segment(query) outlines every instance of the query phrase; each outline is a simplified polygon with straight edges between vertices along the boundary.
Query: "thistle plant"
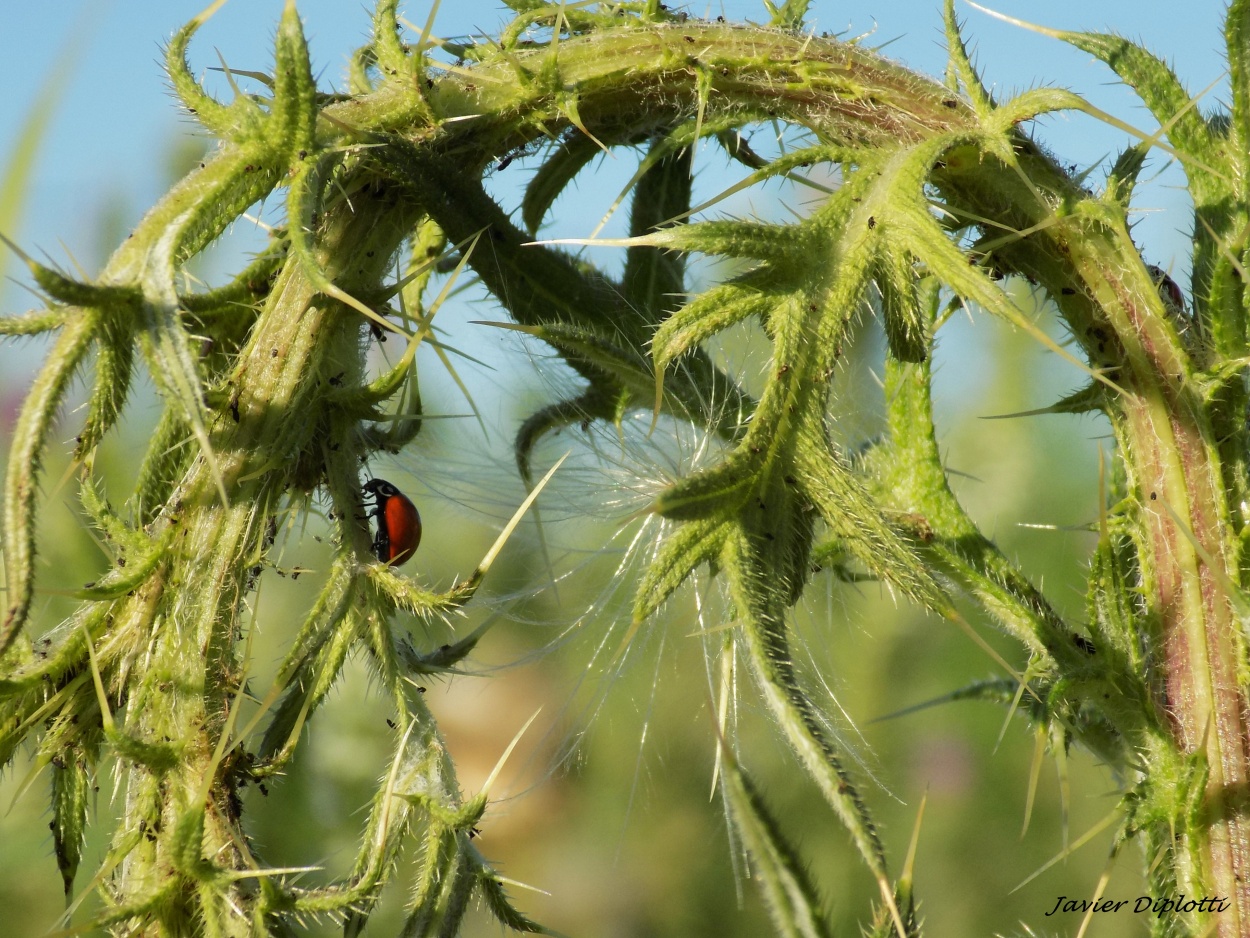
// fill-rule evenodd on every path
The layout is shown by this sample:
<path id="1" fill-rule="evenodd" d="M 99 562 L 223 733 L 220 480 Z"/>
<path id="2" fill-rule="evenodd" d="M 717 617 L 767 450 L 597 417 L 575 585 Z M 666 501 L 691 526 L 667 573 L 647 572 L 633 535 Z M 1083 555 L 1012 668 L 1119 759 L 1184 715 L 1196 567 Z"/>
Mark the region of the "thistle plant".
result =
<path id="1" fill-rule="evenodd" d="M 1117 847 L 1136 842 L 1153 897 L 1220 897 L 1150 919 L 1154 934 L 1239 936 L 1250 930 L 1250 741 L 1242 552 L 1248 529 L 1245 239 L 1250 216 L 1250 2 L 1235 0 L 1226 14 L 1231 110 L 1206 117 L 1163 60 L 1112 34 L 1054 34 L 1100 59 L 1140 96 L 1161 127 L 1133 138 L 1100 180 L 1078 178 L 1029 139 L 1029 121 L 1065 109 L 1111 120 L 1072 92 L 1045 87 L 1000 102 L 980 82 L 947 1 L 948 70 L 942 81 L 920 76 L 861 47 L 804 31 L 804 0 L 767 3 L 767 26 L 695 20 L 652 1 L 574 4 L 504 0 L 517 16 L 496 38 L 455 46 L 400 25 L 396 0 L 378 0 L 369 43 L 354 56 L 345 93 L 319 91 L 293 1 L 278 24 L 272 73 L 248 73 L 262 90 L 218 102 L 190 74 L 186 48 L 218 3 L 173 36 L 165 62 L 175 93 L 219 145 L 153 208 L 92 281 L 27 260 L 47 308 L 0 321 L 0 334 L 53 338 L 15 427 L 3 494 L 4 610 L 0 623 L 0 763 L 25 743 L 51 775 L 52 836 L 65 888 L 104 897 L 92 925 L 126 935 L 289 935 L 310 918 L 335 917 L 359 934 L 403 855 L 414 857 L 403 935 L 453 934 L 475 901 L 513 930 L 538 933 L 472 840 L 489 797 L 464 795 L 418 681 L 456 668 L 482 636 L 425 648 L 419 627 L 470 603 L 497 550 L 446 593 L 377 560 L 362 499 L 362 463 L 424 441 L 415 348 L 431 339 L 439 270 L 471 271 L 497 299 L 508 326 L 548 345 L 582 381 L 575 395 L 535 412 L 515 434 L 518 471 L 533 485 L 536 443 L 563 426 L 650 413 L 655 424 L 688 423 L 722 442 L 722 457 L 685 472 L 648 506 L 666 534 L 635 585 L 635 628 L 704 570 L 724 589 L 725 627 L 704 633 L 730 696 L 738 666 L 878 885 L 864 924 L 872 935 L 921 935 L 924 922 L 910 867 L 892 869 L 857 771 L 792 662 L 791 618 L 821 566 L 869 579 L 962 629 L 972 611 L 1016 642 L 1026 663 L 966 692 L 1019 709 L 1060 750 L 1079 745 L 1112 769 L 1121 787 Z M 936 442 L 930 392 L 934 336 L 956 308 L 1003 319 L 1074 363 L 1087 383 L 1050 410 L 1104 413 L 1114 431 L 1114 463 L 1090 564 L 1084 617 L 1071 620 L 978 528 L 954 494 Z M 359 651 L 396 713 L 393 759 L 375 794 L 350 876 L 321 887 L 270 865 L 250 837 L 239 790 L 284 772 L 348 659 Z M 76 593 L 77 610 L 45 634 L 31 620 L 41 474 L 72 379 L 85 372 L 89 390 L 74 453 L 79 498 L 115 566 Z M 805 860 L 750 775 L 724 707 L 710 742 L 727 816 L 781 934 L 829 933 Z M 317 509 L 329 511 L 334 556 L 267 692 L 247 689 L 250 591 L 271 572 L 275 529 Z M 615 279 L 557 244 L 533 244 L 556 199 L 606 151 L 636 155 L 624 273 Z M 692 151 L 712 140 L 757 183 L 820 169 L 836 181 L 811 214 L 787 224 L 692 219 Z M 1135 185 L 1152 148 L 1181 162 L 1195 209 L 1190 290 L 1143 261 L 1128 224 Z M 883 387 L 888 432 L 854 453 L 834 443 L 832 379 L 866 310 L 880 318 L 888 344 Z M 164 405 L 131 490 L 115 508 L 93 469 L 97 446 L 117 431 L 142 361 Z M 185 268 L 260 200 L 285 207 L 268 246 L 225 284 L 196 290 Z M 755 324 L 772 364 L 755 394 L 710 356 L 707 345 L 743 323 Z M 122 805 L 100 868 L 80 870 L 94 777 L 113 767 Z M 523 154 L 540 161 L 515 218 L 482 185 L 490 168 Z M 1045 294 L 1072 342 L 1059 346 L 1020 309 L 1004 278 L 1024 278 Z M 763 121 L 801 128 L 808 143 L 769 160 L 754 152 L 741 131 Z M 733 260 L 738 274 L 690 294 L 684 264 L 692 254 Z M 366 351 L 386 332 L 403 336 L 408 351 L 392 369 L 371 373 Z M 251 694 L 261 703 L 245 726 L 240 705 Z"/>

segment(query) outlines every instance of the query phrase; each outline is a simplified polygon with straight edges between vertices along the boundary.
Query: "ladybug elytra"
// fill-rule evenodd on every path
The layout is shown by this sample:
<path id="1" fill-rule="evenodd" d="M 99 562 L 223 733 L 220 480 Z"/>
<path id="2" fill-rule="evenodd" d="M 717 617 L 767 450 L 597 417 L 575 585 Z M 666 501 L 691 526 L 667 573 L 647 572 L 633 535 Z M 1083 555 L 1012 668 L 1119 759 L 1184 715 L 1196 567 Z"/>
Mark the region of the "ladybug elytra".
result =
<path id="1" fill-rule="evenodd" d="M 373 551 L 378 560 L 391 565 L 401 565 L 411 558 L 420 543 L 422 528 L 419 514 L 414 504 L 396 486 L 382 479 L 371 479 L 363 487 L 367 497 L 373 499 L 369 516 L 376 520 L 377 528 L 373 544 Z"/>

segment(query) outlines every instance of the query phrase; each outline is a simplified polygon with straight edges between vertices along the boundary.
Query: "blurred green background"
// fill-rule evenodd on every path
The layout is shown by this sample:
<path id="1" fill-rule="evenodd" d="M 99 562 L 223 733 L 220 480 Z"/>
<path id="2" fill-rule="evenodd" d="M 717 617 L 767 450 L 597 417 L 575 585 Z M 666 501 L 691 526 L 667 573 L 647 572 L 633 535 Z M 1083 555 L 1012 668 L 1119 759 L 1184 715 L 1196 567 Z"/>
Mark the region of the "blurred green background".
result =
<path id="1" fill-rule="evenodd" d="M 520 908 L 555 931 L 574 936 L 763 935 L 771 929 L 713 790 L 715 693 L 705 650 L 722 622 L 714 584 L 698 582 L 624 645 L 631 581 L 661 531 L 636 513 L 704 442 L 692 431 L 664 425 L 648 439 L 646 414 L 619 439 L 611 428 L 573 428 L 543 443 L 536 465 L 574 453 L 541 502 L 542 538 L 533 518 L 522 525 L 464 619 L 415 639 L 433 647 L 493 616 L 496 623 L 461 677 L 428 684 L 428 698 L 448 738 L 466 792 L 478 790 L 518 731 L 537 713 L 499 776 L 478 844 L 510 879 Z M 1042 759 L 1033 810 L 1023 831 L 1037 740 L 1024 721 L 986 703 L 949 703 L 885 721 L 879 718 L 999 673 L 989 658 L 951 625 L 923 616 L 876 584 L 849 585 L 818 577 L 793 620 L 805 680 L 860 761 L 863 792 L 879 818 L 895 872 L 901 868 L 922 801 L 915 881 L 930 935 L 1076 935 L 1079 915 L 1045 917 L 1060 896 L 1089 897 L 1109 870 L 1105 896 L 1132 899 L 1143 892 L 1135 844 L 1109 865 L 1112 824 L 1022 887 L 1023 882 L 1107 820 L 1117 803 L 1117 780 L 1082 752 Z M 1030 340 L 982 316 L 960 314 L 939 335 L 936 382 L 939 437 L 958 494 L 984 529 L 1075 622 L 1083 613 L 1083 577 L 1099 503 L 1098 450 L 1109 450 L 1105 421 L 1065 416 L 986 421 L 984 417 L 1043 407 L 1082 383 L 1078 373 Z M 415 497 L 425 519 L 425 542 L 407 572 L 440 589 L 472 570 L 524 493 L 510 462 L 511 435 L 531 412 L 576 385 L 544 349 L 468 322 L 503 317 L 481 290 L 468 289 L 441 317 L 448 343 L 471 349 L 490 369 L 462 366 L 487 433 L 434 358 L 421 359 L 422 390 L 429 420 L 415 451 L 370 467 Z M 307 881 L 345 873 L 396 736 L 363 661 L 357 660 L 321 712 L 289 776 L 247 794 L 245 812 L 262 856 L 274 866 L 320 866 Z M 877 892 L 847 840 L 772 729 L 744 671 L 736 695 L 740 757 L 807 858 L 825 896 L 836 935 L 855 935 Z M 47 825 L 47 779 L 22 756 L 0 776 L 0 934 L 22 936 L 57 931 L 64 904 Z M 280 541 L 282 553 L 255 597 L 250 690 L 262 698 L 276 663 L 313 597 L 328 555 L 321 518 L 292 518 Z M 73 227 L 78 264 L 92 273 L 153 193 L 201 156 L 206 141 L 182 135 L 130 168 L 142 185 L 117 168 L 101 178 L 73 218 L 39 219 L 39 228 Z M 36 634 L 54 626 L 71 606 L 63 592 L 95 577 L 104 559 L 82 525 L 64 460 L 45 468 Z M 867 318 L 841 372 L 833 411 L 843 445 L 860 446 L 880 431 L 882 337 Z M 586 235 L 634 169 L 616 158 L 557 205 L 562 234 Z M 125 435 L 106 442 L 97 461 L 119 502 L 157 409 L 151 386 L 130 403 Z M 0 345 L 0 445 L 4 445 L 38 342 Z M 120 797 L 110 774 L 101 773 L 94 829 L 76 889 L 86 890 Z M 795 190 L 769 190 L 717 208 L 777 218 L 802 202 Z M 718 348 L 725 365 L 749 384 L 761 361 L 746 330 Z M 395 934 L 406 886 L 402 867 L 368 933 Z M 198 269 L 212 283 L 256 240 L 242 231 Z M 1146 935 L 1144 915 L 1101 915 L 1088 935 Z M 696 184 L 708 196 L 727 185 L 724 164 L 710 156 Z M 503 198 L 513 197 L 527 170 L 523 160 L 492 183 Z M 1020 302 L 1062 339 L 1044 305 L 1015 283 Z M 26 309 L 30 296 L 11 285 L 3 295 L 3 312 Z M 1019 651 L 973 620 L 1007 660 L 1020 665 Z M 500 928 L 481 913 L 466 934 L 498 935 Z M 60 434 L 72 445 L 76 415 L 66 412 Z M 696 283 L 719 274 L 711 265 L 694 266 Z M 89 898 L 72 920 L 80 925 L 94 905 Z M 310 933 L 337 934 L 335 923 L 322 922 Z M 279 575 L 297 566 L 312 571 L 298 579 Z M 0 227 L 23 232 L 13 214 Z"/>

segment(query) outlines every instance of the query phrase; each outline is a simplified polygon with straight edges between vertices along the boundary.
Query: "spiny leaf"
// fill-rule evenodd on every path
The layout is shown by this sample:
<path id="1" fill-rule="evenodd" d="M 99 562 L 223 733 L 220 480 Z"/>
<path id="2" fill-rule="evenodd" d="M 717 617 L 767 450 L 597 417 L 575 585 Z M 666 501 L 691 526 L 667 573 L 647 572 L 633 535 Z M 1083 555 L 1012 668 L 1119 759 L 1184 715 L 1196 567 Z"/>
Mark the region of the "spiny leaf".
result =
<path id="1" fill-rule="evenodd" d="M 1114 384 L 1104 375 L 1095 371 L 1054 340 L 1023 314 L 1010 297 L 981 270 L 969 265 L 966 256 L 949 240 L 927 208 L 917 205 L 906 211 L 901 211 L 895 216 L 902 243 L 938 278 L 962 297 L 978 303 L 988 311 L 1019 327 L 1043 345 L 1097 380 L 1114 388 Z"/>
<path id="2" fill-rule="evenodd" d="M 50 350 L 46 364 L 36 377 L 27 395 L 13 432 L 4 489 L 3 541 L 6 588 L 5 616 L 0 625 L 0 656 L 4 655 L 25 624 L 33 594 L 36 513 L 35 506 L 39 473 L 46 450 L 49 434 L 73 376 L 84 357 L 98 325 L 98 314 L 85 310 L 82 314 L 68 321 Z"/>
<path id="3" fill-rule="evenodd" d="M 186 422 L 177 408 L 167 405 L 151 435 L 136 477 L 134 493 L 129 501 L 138 527 L 146 526 L 165 508 L 178 478 L 182 475 L 195 452 L 188 442 L 188 431 Z"/>
<path id="4" fill-rule="evenodd" d="M 671 152 L 665 140 L 653 144 L 649 158 L 656 157 L 653 165 L 644 172 L 634 191 L 630 222 L 630 235 L 642 235 L 673 218 L 683 216 L 690 206 L 693 147 Z M 682 254 L 639 245 L 629 247 L 621 285 L 627 302 L 652 322 L 658 322 L 679 303 L 684 289 L 684 259 Z"/>
<path id="5" fill-rule="evenodd" d="M 119 598 L 131 594 L 145 582 L 166 558 L 173 531 L 169 530 L 165 535 L 147 545 L 147 551 L 127 553 L 124 558 L 125 566 L 115 567 L 97 581 L 72 593 L 76 598 L 92 601 L 101 601 Z"/>
<path id="6" fill-rule="evenodd" d="M 102 318 L 98 337 L 93 387 L 88 403 L 88 413 L 76 442 L 75 457 L 81 458 L 95 447 L 115 424 L 127 399 L 132 384 L 135 345 L 134 341 L 133 320 L 128 316 L 109 311 Z"/>
<path id="7" fill-rule="evenodd" d="M 532 934 L 554 934 L 518 911 L 512 904 L 502 883 L 497 874 L 483 863 L 477 875 L 482 898 L 492 914 L 505 927 L 517 932 Z"/>
<path id="8" fill-rule="evenodd" d="M 743 532 L 735 532 L 727 538 L 721 559 L 737 615 L 741 619 L 748 655 L 765 703 L 795 749 L 801 763 L 851 835 L 865 863 L 879 881 L 885 879 L 886 861 L 876 826 L 810 700 L 797 681 L 785 631 L 783 598 L 775 593 L 768 556 L 755 550 Z"/>
<path id="9" fill-rule="evenodd" d="M 722 740 L 722 790 L 735 828 L 752 859 L 752 873 L 760 885 L 777 933 L 794 938 L 823 938 L 832 934 L 820 911 L 822 903 L 799 852 L 789 841 L 760 793 L 739 765 L 728 745 Z"/>
<path id="10" fill-rule="evenodd" d="M 667 538 L 657 554 L 648 565 L 635 591 L 633 618 L 635 622 L 643 621 L 665 602 L 700 565 L 717 560 L 729 530 L 726 523 L 718 519 L 710 518 L 687 522 Z"/>
<path id="11" fill-rule="evenodd" d="M 964 41 L 955 15 L 954 0 L 944 0 L 943 7 L 944 27 L 948 50 L 947 83 L 952 90 L 958 92 L 961 87 L 971 100 L 978 115 L 983 119 L 991 113 L 995 105 L 992 97 L 983 84 L 973 65 Z"/>
<path id="12" fill-rule="evenodd" d="M 164 392 L 181 407 L 187 424 L 199 443 L 201 451 L 211 466 L 217 463 L 209 440 L 207 428 L 208 422 L 199 367 L 190 338 L 180 316 L 172 281 L 173 265 L 169 256 L 159 251 L 149 256 L 145 282 L 145 302 L 143 306 L 143 328 L 138 335 L 150 364 L 150 371 Z M 218 488 L 224 504 L 227 495 L 219 477 Z"/>
<path id="13" fill-rule="evenodd" d="M 283 263 L 287 252 L 287 242 L 283 239 L 275 239 L 226 285 L 199 293 L 179 293 L 178 302 L 180 307 L 200 319 L 219 316 L 246 316 L 252 311 L 259 300 L 265 296 Z"/>
<path id="14" fill-rule="evenodd" d="M 1127 213 L 1138 176 L 1144 167 L 1149 148 L 1146 144 L 1140 143 L 1134 146 L 1126 148 L 1116 159 L 1108 173 L 1108 177 L 1103 197 L 1118 203 Z"/>
<path id="15" fill-rule="evenodd" d="M 275 46 L 275 81 L 271 121 L 275 126 L 271 131 L 273 144 L 279 144 L 297 160 L 304 160 L 314 148 L 317 109 L 315 104 L 316 86 L 311 70 L 308 48 L 294 0 L 287 0 L 276 35 Z"/>
<path id="16" fill-rule="evenodd" d="M 142 299 L 141 292 L 134 287 L 82 282 L 36 261 L 7 238 L 0 234 L 0 241 L 6 245 L 25 262 L 37 285 L 51 298 L 68 306 L 92 307 L 104 309 L 112 309 L 122 313 L 135 311 Z"/>
<path id="17" fill-rule="evenodd" d="M 874 267 L 873 278 L 880 291 L 885 330 L 891 353 L 900 361 L 919 362 L 927 357 L 929 344 L 920 309 L 916 283 L 917 275 L 911 258 L 907 252 L 894 246 L 887 236 L 883 235 Z"/>
<path id="18" fill-rule="evenodd" d="M 796 460 L 800 477 L 804 479 L 804 488 L 833 534 L 842 540 L 853 554 L 876 575 L 900 589 L 915 602 L 944 616 L 953 612 L 953 604 L 910 544 L 886 523 L 881 509 L 831 450 L 814 447 L 806 442 L 796 450 Z"/>
<path id="19" fill-rule="evenodd" d="M 1191 98 L 1167 63 L 1136 43 L 1117 35 L 1055 31 L 1056 36 L 1103 61 L 1127 84 L 1134 89 L 1164 128 L 1173 144 L 1182 154 L 1200 163 L 1215 166 L 1221 162 L 1209 127 Z"/>
<path id="20" fill-rule="evenodd" d="M 240 112 L 250 110 L 254 118 L 259 116 L 259 108 L 247 98 L 239 98 L 234 109 L 220 103 L 206 93 L 192 73 L 187 61 L 186 55 L 191 39 L 203 23 L 225 4 L 226 0 L 216 0 L 210 6 L 175 33 L 166 51 L 165 67 L 174 89 L 184 106 L 213 134 L 224 139 L 229 139 L 236 130 Z"/>
<path id="21" fill-rule="evenodd" d="M 703 293 L 665 319 L 656 332 L 652 344 L 653 361 L 657 375 L 662 374 L 672 361 L 691 349 L 738 323 L 754 316 L 763 317 L 774 307 L 775 298 L 739 284 L 718 286 Z"/>
<path id="22" fill-rule="evenodd" d="M 21 315 L 7 316 L 0 318 L 0 336 L 13 336 L 36 335 L 59 328 L 70 316 L 75 315 L 78 311 L 72 308 L 54 307 L 49 309 L 33 310 Z"/>
<path id="23" fill-rule="evenodd" d="M 328 623 L 313 653 L 304 656 L 292 668 L 286 680 L 287 691 L 275 711 L 257 751 L 257 758 L 265 762 L 270 771 L 284 765 L 290 758 L 299 740 L 300 731 L 305 721 L 325 698 L 336 681 L 364 625 L 358 610 L 348 607 L 339 620 Z"/>
<path id="24" fill-rule="evenodd" d="M 523 330 L 578 358 L 611 376 L 625 386 L 634 389 L 644 400 L 654 386 L 654 380 L 648 360 L 629 346 L 626 337 L 612 338 L 592 328 L 560 323 L 551 323 L 545 325 Z"/>
<path id="25" fill-rule="evenodd" d="M 633 237 L 627 242 L 628 246 L 647 246 L 728 257 L 761 260 L 787 266 L 816 246 L 809 228 L 802 225 L 775 225 L 734 220 L 702 222 L 661 229 L 648 235 Z"/>
<path id="26" fill-rule="evenodd" d="M 570 133 L 536 172 L 526 188 L 521 207 L 521 215 L 525 228 L 533 235 L 537 233 L 548 210 L 565 188 L 579 172 L 603 151 L 594 140 L 580 133 Z"/>
<path id="27" fill-rule="evenodd" d="M 740 446 L 719 464 L 684 477 L 676 482 L 658 496 L 653 505 L 654 512 L 664 517 L 679 520 L 723 518 L 733 513 L 749 495 L 756 482 L 757 474 L 764 461 L 762 452 L 753 452 Z"/>
<path id="28" fill-rule="evenodd" d="M 869 455 L 871 475 L 885 504 L 900 512 L 915 513 L 924 523 L 917 548 L 935 555 L 962 588 L 971 592 L 1007 632 L 1042 656 L 1047 648 L 1069 649 L 1071 631 L 1042 594 L 983 536 L 951 492 L 935 434 L 930 390 L 931 362 L 909 365 L 887 360 L 886 375 L 890 445 Z M 933 321 L 940 299 L 936 280 L 927 278 L 922 288 L 927 320 Z"/>
<path id="29" fill-rule="evenodd" d="M 1225 35 L 1230 84 L 1232 95 L 1232 154 L 1243 154 L 1247 153 L 1247 143 L 1250 139 L 1250 3 L 1245 0 L 1234 0 L 1229 5 L 1225 20 Z"/>
<path id="30" fill-rule="evenodd" d="M 397 79 L 408 72 L 411 66 L 411 61 L 399 37 L 400 27 L 397 16 L 398 0 L 379 0 L 374 12 L 372 30 L 373 41 L 371 46 L 379 69 L 390 79 Z"/>
<path id="31" fill-rule="evenodd" d="M 57 863 L 61 875 L 66 896 L 70 896 L 80 861 L 86 831 L 87 815 L 92 797 L 93 785 L 92 771 L 96 754 L 78 744 L 64 749 L 52 763 L 52 819 L 51 826 Z"/>
<path id="32" fill-rule="evenodd" d="M 593 387 L 582 395 L 545 406 L 529 416 L 522 424 L 515 437 L 513 451 L 519 474 L 528 488 L 532 483 L 532 477 L 530 460 L 534 448 L 545 435 L 575 423 L 591 420 L 611 420 L 615 413 L 615 402 Z"/>
<path id="33" fill-rule="evenodd" d="M 784 0 L 779 4 L 771 0 L 764 0 L 764 4 L 770 15 L 770 25 L 783 29 L 798 30 L 803 29 L 803 21 L 811 0 Z"/>

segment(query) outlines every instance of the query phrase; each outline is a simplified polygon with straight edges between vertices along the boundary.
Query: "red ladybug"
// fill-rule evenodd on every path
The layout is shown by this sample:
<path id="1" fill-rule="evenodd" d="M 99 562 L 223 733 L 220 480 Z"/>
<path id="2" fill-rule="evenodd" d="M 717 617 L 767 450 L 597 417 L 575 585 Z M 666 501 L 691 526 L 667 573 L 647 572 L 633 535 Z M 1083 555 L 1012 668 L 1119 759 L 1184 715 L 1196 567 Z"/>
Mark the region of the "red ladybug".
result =
<path id="1" fill-rule="evenodd" d="M 371 479 L 362 486 L 368 499 L 373 499 L 369 516 L 377 520 L 377 530 L 373 544 L 374 555 L 381 561 L 390 565 L 402 565 L 415 553 L 420 541 L 422 530 L 420 516 L 413 502 L 389 482 L 381 479 Z"/>

